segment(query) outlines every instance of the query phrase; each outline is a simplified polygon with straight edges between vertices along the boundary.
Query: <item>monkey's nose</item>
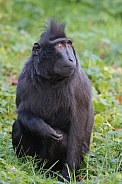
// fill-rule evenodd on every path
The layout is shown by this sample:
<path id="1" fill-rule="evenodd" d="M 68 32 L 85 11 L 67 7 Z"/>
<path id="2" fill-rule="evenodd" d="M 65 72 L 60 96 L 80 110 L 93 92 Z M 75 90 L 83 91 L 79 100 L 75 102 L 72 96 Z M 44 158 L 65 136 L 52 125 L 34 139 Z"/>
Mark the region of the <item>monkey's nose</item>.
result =
<path id="1" fill-rule="evenodd" d="M 69 57 L 69 61 L 73 62 L 74 61 L 70 58 Z"/>

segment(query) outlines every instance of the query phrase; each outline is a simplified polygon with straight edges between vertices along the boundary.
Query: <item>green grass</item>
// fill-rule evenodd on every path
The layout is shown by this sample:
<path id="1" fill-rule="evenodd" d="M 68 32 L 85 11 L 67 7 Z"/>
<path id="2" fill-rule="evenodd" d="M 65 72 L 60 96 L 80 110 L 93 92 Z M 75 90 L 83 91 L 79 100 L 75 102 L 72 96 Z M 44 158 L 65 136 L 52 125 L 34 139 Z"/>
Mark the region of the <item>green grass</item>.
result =
<path id="1" fill-rule="evenodd" d="M 93 87 L 93 100 L 95 116 L 95 123 L 92 137 L 91 150 L 89 154 L 85 156 L 85 161 L 81 167 L 79 174 L 82 179 L 79 183 L 98 184 L 102 183 L 109 184 L 122 184 L 122 174 L 121 176 L 122 167 L 122 97 L 122 23 L 120 7 L 121 0 L 117 0 L 116 3 L 108 3 L 111 1 L 85 0 L 81 1 L 65 0 L 39 0 L 34 1 L 30 0 L 23 1 L 17 0 L 12 0 L 6 1 L 0 0 L 0 82 L 0 184 L 11 184 L 15 183 L 26 184 L 46 184 L 59 183 L 56 178 L 46 178 L 46 170 L 44 173 L 42 168 L 38 171 L 33 159 L 28 156 L 24 163 L 16 158 L 11 143 L 11 128 L 16 116 L 14 112 L 15 108 L 15 99 L 16 81 L 23 66 L 25 61 L 30 55 L 33 43 L 38 40 L 43 30 L 42 27 L 45 21 L 50 17 L 54 17 L 60 21 L 67 22 L 66 33 L 73 40 L 75 49 L 81 63 L 82 67 L 90 79 Z M 71 183 L 77 183 L 73 179 Z"/>

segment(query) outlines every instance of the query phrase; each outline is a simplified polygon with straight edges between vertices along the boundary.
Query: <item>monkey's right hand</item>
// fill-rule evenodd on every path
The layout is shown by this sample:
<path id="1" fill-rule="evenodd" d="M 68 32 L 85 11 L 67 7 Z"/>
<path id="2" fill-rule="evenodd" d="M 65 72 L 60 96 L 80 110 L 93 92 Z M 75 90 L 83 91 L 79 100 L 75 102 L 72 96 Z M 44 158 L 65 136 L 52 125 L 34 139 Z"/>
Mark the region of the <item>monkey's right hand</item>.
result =
<path id="1" fill-rule="evenodd" d="M 55 130 L 48 125 L 48 129 L 47 127 L 46 131 L 43 132 L 43 134 L 45 138 L 50 140 L 54 142 L 60 142 L 58 141 L 62 140 L 63 136 L 62 134 L 58 134 Z"/>
<path id="2" fill-rule="evenodd" d="M 53 131 L 50 135 L 49 139 L 54 142 L 60 142 L 58 141 L 62 140 L 63 136 L 62 134 L 57 134 L 55 130 L 53 130 Z"/>

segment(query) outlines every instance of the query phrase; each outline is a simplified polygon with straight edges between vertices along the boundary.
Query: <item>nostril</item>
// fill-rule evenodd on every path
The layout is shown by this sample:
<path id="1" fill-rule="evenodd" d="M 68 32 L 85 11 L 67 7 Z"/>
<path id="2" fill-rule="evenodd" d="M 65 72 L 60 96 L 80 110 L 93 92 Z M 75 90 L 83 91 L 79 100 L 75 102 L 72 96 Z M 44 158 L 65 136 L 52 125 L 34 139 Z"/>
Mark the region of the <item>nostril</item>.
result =
<path id="1" fill-rule="evenodd" d="M 73 60 L 69 58 L 69 61 L 73 62 Z"/>

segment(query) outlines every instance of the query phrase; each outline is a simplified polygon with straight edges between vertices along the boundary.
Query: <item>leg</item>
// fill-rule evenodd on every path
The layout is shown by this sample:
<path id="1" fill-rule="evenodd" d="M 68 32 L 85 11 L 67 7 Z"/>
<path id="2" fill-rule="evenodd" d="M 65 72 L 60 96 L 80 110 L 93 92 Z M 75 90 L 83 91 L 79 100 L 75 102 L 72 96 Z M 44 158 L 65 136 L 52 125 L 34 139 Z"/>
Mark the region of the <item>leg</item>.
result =
<path id="1" fill-rule="evenodd" d="M 16 120 L 13 125 L 12 134 L 12 142 L 14 149 L 15 150 L 18 157 L 21 157 L 25 155 L 34 156 L 36 154 L 38 146 L 36 145 L 38 144 L 35 138 L 32 136 L 28 134 L 24 134 L 23 129 L 22 131 L 22 127 L 19 121 L 17 120 Z"/>
<path id="2" fill-rule="evenodd" d="M 48 169 L 49 168 L 55 163 L 56 163 L 52 169 L 54 171 L 61 171 L 63 167 L 65 162 L 66 162 L 67 148 L 67 134 L 60 130 L 56 129 L 55 128 L 56 133 L 61 134 L 63 135 L 63 139 L 58 142 L 47 141 L 47 159 L 48 161 L 44 168 L 44 169 Z"/>

